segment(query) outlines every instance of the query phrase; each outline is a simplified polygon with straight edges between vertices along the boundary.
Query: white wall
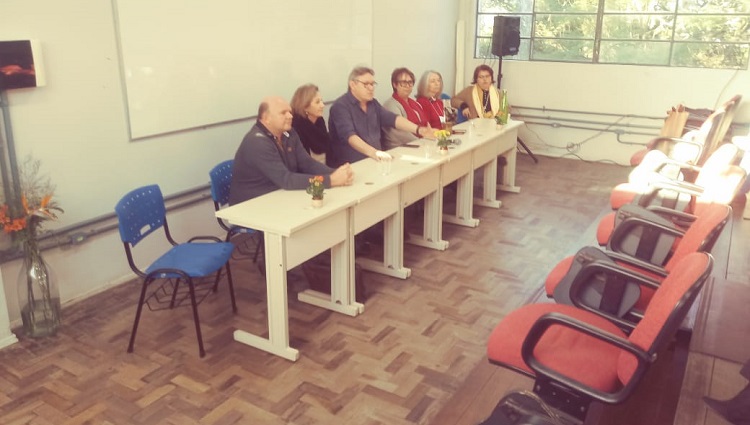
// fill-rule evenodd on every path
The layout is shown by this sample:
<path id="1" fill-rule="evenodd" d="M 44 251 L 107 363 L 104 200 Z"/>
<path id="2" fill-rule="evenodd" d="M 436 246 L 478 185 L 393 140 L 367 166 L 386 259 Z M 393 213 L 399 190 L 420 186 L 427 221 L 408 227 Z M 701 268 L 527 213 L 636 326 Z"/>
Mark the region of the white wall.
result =
<path id="1" fill-rule="evenodd" d="M 407 67 L 414 73 L 417 81 L 426 70 L 436 70 L 443 76 L 445 89 L 450 92 L 454 84 L 456 64 L 455 53 L 456 24 L 459 7 L 459 3 L 454 0 L 433 1 L 375 0 L 373 4 L 373 14 L 376 19 L 373 25 L 373 65 L 379 85 L 376 94 L 382 104 L 393 92 L 390 82 L 391 72 L 397 67 Z M 412 94 L 416 96 L 416 84 Z"/>
<path id="2" fill-rule="evenodd" d="M 159 183 L 165 196 L 183 189 L 166 181 L 207 183 L 209 167 L 232 156 L 252 121 L 211 127 L 133 142 L 129 138 L 112 3 L 100 0 L 37 1 L 3 0 L 0 4 L 0 40 L 39 39 L 42 43 L 47 79 L 46 87 L 10 91 L 8 95 L 15 143 L 19 157 L 32 153 L 57 186 L 56 197 L 66 211 L 56 226 L 65 227 L 86 219 L 111 213 L 122 193 L 106 182 L 126 180 L 132 189 L 143 184 Z M 447 81 L 453 81 L 455 64 L 453 40 L 458 8 L 455 0 L 373 0 L 373 62 L 379 81 L 387 82 L 393 67 L 409 66 L 418 74 L 429 68 L 439 69 Z M 135 277 L 128 268 L 117 231 L 92 238 L 81 245 L 45 252 L 45 257 L 58 274 L 64 305 Z M 184 240 L 191 234 L 219 234 L 211 203 L 206 203 L 169 215 L 170 226 L 178 239 Z M 0 271 L 12 323 L 20 323 L 15 286 L 19 266 L 18 261 L 0 265 Z M 425 26 L 447 29 L 436 37 L 425 31 Z M 378 88 L 378 97 L 390 95 L 389 83 Z M 145 246 L 144 258 L 157 252 L 159 247 Z M 301 43 L 316 34 L 302 33 L 298 37 Z M 153 174 L 165 176 L 162 181 L 153 181 Z M 340 81 L 341 94 L 346 90 L 346 81 Z M 320 14 L 326 14 L 325 7 L 320 6 Z"/>
<path id="3" fill-rule="evenodd" d="M 574 64 L 506 60 L 502 64 L 502 87 L 508 90 L 511 105 L 557 109 L 664 117 L 667 108 L 682 103 L 693 108 L 714 108 L 736 94 L 745 96 L 735 117 L 735 121 L 750 123 L 750 74 L 749 70 L 717 70 L 639 66 Z M 566 150 L 547 146 L 565 147 L 569 143 L 577 143 L 595 136 L 583 145 L 578 155 L 587 160 L 608 160 L 627 165 L 630 155 L 640 147 L 618 143 L 616 135 L 609 133 L 598 134 L 592 131 L 570 130 L 536 125 L 521 129 L 520 135 L 535 153 L 558 157 Z M 473 59 L 476 9 L 475 0 L 461 0 L 460 19 L 466 22 L 465 78 L 462 87 L 469 84 L 475 67 L 486 61 Z M 649 138 L 645 136 L 622 136 L 621 140 L 645 143 Z M 497 61 L 487 62 L 497 73 Z M 608 122 L 614 122 L 619 117 L 610 117 Z M 631 122 L 626 118 L 623 123 Z"/>

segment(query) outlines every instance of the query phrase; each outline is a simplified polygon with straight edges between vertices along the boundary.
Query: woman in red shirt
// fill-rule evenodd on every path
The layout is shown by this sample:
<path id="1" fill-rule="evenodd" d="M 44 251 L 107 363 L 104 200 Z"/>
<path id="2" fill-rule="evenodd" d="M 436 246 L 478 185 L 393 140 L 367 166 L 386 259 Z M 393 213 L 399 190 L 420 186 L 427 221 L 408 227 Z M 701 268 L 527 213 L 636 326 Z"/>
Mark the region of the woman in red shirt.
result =
<path id="1" fill-rule="evenodd" d="M 398 68 L 393 71 L 391 78 L 391 82 L 393 89 L 393 95 L 383 103 L 383 107 L 388 110 L 406 118 L 413 123 L 417 124 L 417 129 L 421 127 L 428 127 L 427 115 L 420 104 L 410 96 L 415 84 L 415 76 L 408 68 Z M 390 149 L 408 143 L 420 137 L 418 134 L 392 128 L 384 129 L 383 137 L 384 149 Z"/>
<path id="2" fill-rule="evenodd" d="M 438 129 L 442 128 L 445 121 L 445 113 L 443 101 L 441 97 L 443 90 L 443 81 L 440 73 L 433 70 L 428 70 L 421 76 L 418 86 L 416 101 L 420 104 L 427 115 L 428 121 L 431 127 Z"/>

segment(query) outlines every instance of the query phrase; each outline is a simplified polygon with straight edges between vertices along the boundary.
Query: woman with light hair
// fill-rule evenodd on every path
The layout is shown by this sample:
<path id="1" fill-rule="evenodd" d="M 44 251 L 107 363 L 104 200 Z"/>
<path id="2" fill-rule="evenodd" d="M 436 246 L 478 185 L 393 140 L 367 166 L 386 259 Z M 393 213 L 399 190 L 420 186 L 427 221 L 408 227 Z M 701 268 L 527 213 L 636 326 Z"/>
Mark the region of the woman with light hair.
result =
<path id="1" fill-rule="evenodd" d="M 419 81 L 416 100 L 420 104 L 427 115 L 428 122 L 432 128 L 441 129 L 445 123 L 446 117 L 443 101 L 441 97 L 443 90 L 443 82 L 441 74 L 433 70 L 429 70 L 424 72 Z"/>
<path id="2" fill-rule="evenodd" d="M 291 100 L 290 104 L 293 114 L 292 126 L 299 136 L 304 147 L 313 158 L 321 163 L 325 164 L 325 160 L 330 144 L 330 139 L 323 114 L 325 106 L 317 86 L 313 84 L 306 84 L 298 88 L 295 92 Z"/>

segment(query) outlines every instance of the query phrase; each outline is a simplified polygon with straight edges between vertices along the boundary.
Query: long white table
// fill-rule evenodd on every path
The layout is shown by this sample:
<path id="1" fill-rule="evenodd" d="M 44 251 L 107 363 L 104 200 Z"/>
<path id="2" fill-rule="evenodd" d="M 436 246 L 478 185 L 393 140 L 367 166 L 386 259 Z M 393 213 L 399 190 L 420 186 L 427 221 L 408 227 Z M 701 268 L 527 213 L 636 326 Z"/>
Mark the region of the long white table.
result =
<path id="1" fill-rule="evenodd" d="M 233 224 L 253 228 L 264 232 L 267 286 L 268 339 L 239 329 L 234 332 L 235 340 L 293 361 L 298 359 L 299 351 L 289 346 L 287 271 L 327 249 L 331 249 L 331 294 L 322 294 L 308 289 L 298 295 L 299 300 L 354 317 L 364 311 L 364 305 L 355 301 L 354 256 L 354 235 L 381 221 L 385 222 L 383 262 L 364 259 L 357 260 L 362 267 L 368 270 L 404 279 L 412 273 L 403 263 L 403 209 L 421 199 L 425 199 L 424 235 L 410 235 L 409 243 L 440 250 L 448 248 L 448 241 L 442 240 L 442 220 L 475 228 L 480 222 L 472 217 L 472 203 L 497 208 L 501 205 L 496 197 L 497 183 L 497 159 L 499 155 L 506 157 L 502 189 L 519 190 L 515 185 L 515 145 L 517 129 L 522 123 L 512 122 L 498 130 L 493 121 L 484 119 L 455 126 L 467 130 L 466 134 L 456 137 L 462 141 L 446 155 L 440 155 L 436 150 L 427 158 L 425 144 L 436 142 L 421 140 L 413 142 L 417 147 L 400 147 L 390 151 L 395 156 L 390 173 L 382 176 L 378 162 L 367 158 L 352 165 L 356 181 L 352 186 L 327 189 L 323 208 L 313 208 L 306 191 L 278 191 L 217 211 L 217 216 Z M 442 187 L 458 181 L 456 216 L 442 217 Z M 473 171 L 482 169 L 484 186 L 482 199 L 473 200 Z"/>

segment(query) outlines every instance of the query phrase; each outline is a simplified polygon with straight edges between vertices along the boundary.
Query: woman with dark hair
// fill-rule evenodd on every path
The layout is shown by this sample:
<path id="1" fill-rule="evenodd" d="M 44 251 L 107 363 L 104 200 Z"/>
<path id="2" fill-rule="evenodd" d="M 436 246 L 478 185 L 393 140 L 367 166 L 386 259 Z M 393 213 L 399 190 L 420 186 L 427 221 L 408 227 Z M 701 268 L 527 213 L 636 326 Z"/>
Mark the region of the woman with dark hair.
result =
<path id="1" fill-rule="evenodd" d="M 492 118 L 499 112 L 500 108 L 501 96 L 498 90 L 494 86 L 494 73 L 491 67 L 483 64 L 476 67 L 473 76 L 472 85 L 467 87 L 451 99 L 451 105 L 459 110 L 465 117 L 470 119 L 479 117 Z"/>
<path id="2" fill-rule="evenodd" d="M 429 70 L 424 72 L 419 81 L 416 100 L 420 104 L 427 115 L 428 122 L 432 128 L 441 129 L 446 119 L 443 101 L 441 97 L 443 90 L 443 81 L 440 73 L 433 70 Z"/>
<path id="3" fill-rule="evenodd" d="M 313 84 L 306 84 L 298 88 L 295 92 L 291 100 L 290 104 L 293 114 L 292 126 L 298 134 L 303 146 L 313 159 L 325 164 L 326 152 L 329 150 L 330 140 L 323 113 L 325 106 L 317 86 Z"/>
<path id="4" fill-rule="evenodd" d="M 412 91 L 415 83 L 415 76 L 408 68 L 398 68 L 393 71 L 391 78 L 393 92 L 392 96 L 383 103 L 383 107 L 388 110 L 406 118 L 420 127 L 428 127 L 427 115 L 420 104 L 414 99 L 410 97 Z M 394 128 L 388 128 L 384 130 L 383 148 L 387 150 L 410 142 L 420 137 L 418 134 L 412 133 Z"/>

